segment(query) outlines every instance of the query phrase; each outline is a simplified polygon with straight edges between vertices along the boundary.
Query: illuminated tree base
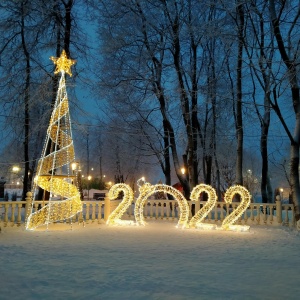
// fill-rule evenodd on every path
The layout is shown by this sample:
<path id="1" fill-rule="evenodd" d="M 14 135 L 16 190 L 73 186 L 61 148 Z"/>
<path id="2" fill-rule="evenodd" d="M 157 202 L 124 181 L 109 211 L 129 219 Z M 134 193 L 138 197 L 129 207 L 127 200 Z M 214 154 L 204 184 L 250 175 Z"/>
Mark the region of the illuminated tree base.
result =
<path id="1" fill-rule="evenodd" d="M 68 218 L 72 217 L 82 210 L 82 206 L 81 202 L 80 197 L 74 197 L 74 199 L 55 202 L 53 201 L 36 212 L 31 214 L 28 218 L 26 225 L 26 230 L 33 230 L 40 226 L 49 224 L 58 221 L 62 221 Z"/>

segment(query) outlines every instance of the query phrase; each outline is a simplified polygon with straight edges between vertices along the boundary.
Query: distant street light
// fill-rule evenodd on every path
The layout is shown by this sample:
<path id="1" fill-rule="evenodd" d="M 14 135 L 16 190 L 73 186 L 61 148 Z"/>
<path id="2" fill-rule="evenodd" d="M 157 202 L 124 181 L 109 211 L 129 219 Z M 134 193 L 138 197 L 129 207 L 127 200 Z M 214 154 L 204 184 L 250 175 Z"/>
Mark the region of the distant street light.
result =
<path id="1" fill-rule="evenodd" d="M 283 199 L 283 190 L 284 192 L 283 188 L 278 189 L 280 190 L 280 196 L 282 202 Z"/>
<path id="2" fill-rule="evenodd" d="M 20 167 L 17 166 L 13 166 L 12 169 L 12 171 L 16 173 L 20 171 Z"/>
<path id="3" fill-rule="evenodd" d="M 90 200 L 90 181 L 92 178 L 92 176 L 90 175 L 88 175 L 88 200 Z"/>
<path id="4" fill-rule="evenodd" d="M 182 167 L 181 170 L 182 175 L 186 174 L 185 173 L 185 169 L 186 168 Z"/>
<path id="5" fill-rule="evenodd" d="M 12 165 L 11 174 L 9 174 L 10 179 L 9 177 L 9 179 L 10 183 L 14 184 L 14 180 L 15 180 L 19 179 L 19 175 L 18 174 L 21 169 L 19 166 L 13 166 Z M 16 176 L 12 176 L 13 173 Z"/>
<path id="6" fill-rule="evenodd" d="M 79 164 L 78 162 L 74 162 L 71 164 L 72 172 L 72 184 L 73 184 L 78 187 L 78 175 L 79 173 L 77 172 L 81 171 L 79 169 Z"/>
<path id="7" fill-rule="evenodd" d="M 71 164 L 72 171 L 74 172 L 77 168 L 78 163 L 74 162 Z"/>

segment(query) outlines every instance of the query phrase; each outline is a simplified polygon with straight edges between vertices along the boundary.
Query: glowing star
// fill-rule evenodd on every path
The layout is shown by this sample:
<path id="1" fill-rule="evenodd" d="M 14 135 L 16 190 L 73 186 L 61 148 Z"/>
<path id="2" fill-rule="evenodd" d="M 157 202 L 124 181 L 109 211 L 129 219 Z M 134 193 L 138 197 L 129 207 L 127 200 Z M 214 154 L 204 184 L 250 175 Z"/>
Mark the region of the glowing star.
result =
<path id="1" fill-rule="evenodd" d="M 72 76 L 71 70 L 71 66 L 75 64 L 76 62 L 75 60 L 69 59 L 67 57 L 65 50 L 63 50 L 60 57 L 59 58 L 51 56 L 50 58 L 56 66 L 56 70 L 55 68 L 54 74 L 56 74 L 60 72 L 63 73 L 65 72 L 66 73 L 70 76 Z"/>

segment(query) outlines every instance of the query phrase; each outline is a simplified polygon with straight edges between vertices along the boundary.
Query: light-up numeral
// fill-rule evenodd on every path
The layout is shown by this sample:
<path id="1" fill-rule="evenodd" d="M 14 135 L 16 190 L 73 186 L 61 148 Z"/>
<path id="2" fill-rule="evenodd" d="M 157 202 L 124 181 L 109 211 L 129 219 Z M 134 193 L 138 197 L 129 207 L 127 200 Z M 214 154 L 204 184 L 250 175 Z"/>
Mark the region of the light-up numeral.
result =
<path id="1" fill-rule="evenodd" d="M 116 184 L 111 187 L 108 193 L 108 197 L 112 200 L 117 198 L 120 192 L 123 192 L 123 199 L 119 204 L 115 210 L 110 214 L 106 223 L 109 225 L 122 224 L 129 224 L 133 223 L 126 220 L 121 220 L 122 215 L 126 212 L 127 208 L 130 206 L 134 199 L 134 195 L 132 190 L 130 186 L 126 184 L 122 183 L 118 184 Z"/>
<path id="2" fill-rule="evenodd" d="M 213 224 L 205 224 L 203 221 L 211 210 L 216 206 L 217 197 L 215 189 L 208 185 L 204 184 L 197 185 L 192 191 L 190 200 L 197 201 L 202 192 L 206 192 L 208 195 L 208 200 L 202 208 L 192 218 L 188 225 L 189 208 L 188 203 L 184 196 L 176 189 L 170 186 L 162 184 L 152 185 L 146 182 L 140 186 L 140 194 L 135 203 L 134 214 L 136 225 L 145 225 L 146 223 L 144 219 L 144 209 L 145 203 L 150 196 L 157 193 L 164 193 L 172 195 L 179 205 L 179 218 L 177 227 L 182 226 L 182 228 L 189 227 L 194 227 L 206 229 L 211 229 L 217 226 Z M 251 196 L 247 189 L 242 186 L 237 185 L 228 188 L 225 194 L 225 202 L 231 205 L 233 197 L 237 194 L 241 196 L 241 201 L 237 207 L 229 214 L 226 217 L 222 223 L 221 228 L 225 230 L 234 230 L 245 231 L 249 230 L 250 226 L 242 225 L 233 225 L 236 221 L 247 209 L 251 201 Z M 114 211 L 108 216 L 107 224 L 135 224 L 131 221 L 125 220 L 121 220 L 121 217 L 132 203 L 134 199 L 133 192 L 129 185 L 121 183 L 122 184 L 116 184 L 109 189 L 108 197 L 111 199 L 116 199 L 121 191 L 122 191 L 124 195 L 122 200 Z"/>
<path id="3" fill-rule="evenodd" d="M 144 222 L 143 213 L 141 218 L 140 209 L 140 205 L 143 210 L 144 204 L 144 203 L 147 199 L 149 197 L 148 194 L 152 194 L 152 189 L 155 187 L 150 184 L 151 183 L 145 182 L 144 184 L 139 187 L 139 189 L 140 193 L 138 198 L 137 199 L 135 204 L 134 215 L 137 225 L 142 224 L 144 225 Z M 142 217 L 142 221 L 141 219 Z"/>
<path id="4" fill-rule="evenodd" d="M 208 198 L 206 203 L 205 204 L 192 218 L 189 223 L 189 227 L 194 227 L 206 229 L 211 229 L 215 227 L 216 227 L 216 225 L 210 224 L 206 224 L 202 223 L 202 222 L 213 208 L 214 207 L 217 200 L 217 197 L 215 189 L 209 185 L 204 184 L 200 184 L 193 188 L 190 198 L 193 201 L 198 201 L 199 196 L 202 192 L 206 192 L 208 194 Z"/>
<path id="5" fill-rule="evenodd" d="M 135 219 L 138 225 L 145 225 L 144 216 L 144 209 L 145 201 L 152 195 L 159 192 L 166 193 L 172 195 L 178 203 L 180 212 L 179 219 L 177 227 L 182 226 L 182 228 L 185 228 L 188 222 L 189 208 L 187 201 L 183 195 L 179 191 L 172 187 L 167 185 L 161 184 L 151 185 L 147 183 L 140 188 L 140 194 L 136 202 L 135 209 Z"/>
<path id="6" fill-rule="evenodd" d="M 245 231 L 249 230 L 250 226 L 242 225 L 233 225 L 238 218 L 245 212 L 249 205 L 251 201 L 251 196 L 247 189 L 245 187 L 238 185 L 230 187 L 226 190 L 225 197 L 225 201 L 227 204 L 231 204 L 232 202 L 233 197 L 238 193 L 241 197 L 241 201 L 240 203 L 235 210 L 233 210 L 230 214 L 226 216 L 222 223 L 222 228 L 225 230 L 234 230 Z"/>

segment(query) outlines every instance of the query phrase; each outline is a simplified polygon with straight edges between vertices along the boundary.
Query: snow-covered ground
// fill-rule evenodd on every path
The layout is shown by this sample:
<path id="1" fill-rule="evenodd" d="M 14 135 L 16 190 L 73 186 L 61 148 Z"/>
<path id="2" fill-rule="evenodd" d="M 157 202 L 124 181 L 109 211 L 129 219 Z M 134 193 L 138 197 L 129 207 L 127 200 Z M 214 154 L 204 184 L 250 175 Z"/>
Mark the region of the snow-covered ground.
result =
<path id="1" fill-rule="evenodd" d="M 0 234 L 0 300 L 13 299 L 130 299 L 250 299 L 299 299 L 300 291 L 299 273 L 300 259 L 300 233 L 284 227 L 261 227 L 252 226 L 249 232 L 235 232 L 214 230 L 180 229 L 175 228 L 176 223 L 164 221 L 148 222 L 146 227 L 128 226 L 124 227 L 116 226 L 112 227 L 102 224 L 73 225 L 73 230 L 67 224 L 54 224 L 47 230 L 25 231 L 23 227 L 5 227 Z"/>

